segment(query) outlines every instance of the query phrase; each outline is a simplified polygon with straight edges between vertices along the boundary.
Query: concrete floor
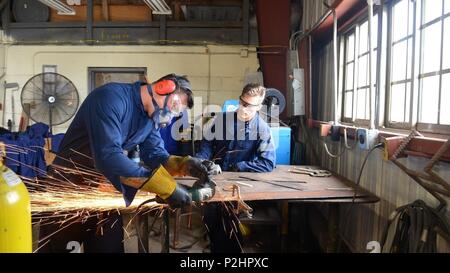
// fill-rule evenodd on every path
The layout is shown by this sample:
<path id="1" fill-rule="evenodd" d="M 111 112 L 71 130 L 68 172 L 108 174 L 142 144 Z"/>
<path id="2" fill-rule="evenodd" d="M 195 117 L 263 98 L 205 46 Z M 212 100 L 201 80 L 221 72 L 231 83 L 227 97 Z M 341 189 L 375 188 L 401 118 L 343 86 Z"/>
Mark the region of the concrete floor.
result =
<path id="1" fill-rule="evenodd" d="M 188 215 L 181 216 L 180 224 L 179 239 L 175 248 L 173 244 L 174 232 L 174 213 L 170 218 L 170 253 L 210 253 L 207 232 L 202 220 L 201 210 L 198 208 L 194 208 L 191 214 L 191 225 L 189 229 L 188 224 Z M 244 237 L 243 250 L 246 253 L 274 252 L 277 248 L 280 240 L 278 226 L 273 224 L 267 225 L 257 219 L 262 219 L 267 218 L 266 214 L 260 216 L 256 213 L 255 218 L 247 226 L 250 231 L 250 236 Z M 139 242 L 136 230 L 135 217 L 134 213 L 122 213 L 124 232 L 124 245 L 125 253 L 139 253 L 138 246 Z M 161 235 L 163 221 L 161 217 L 156 217 L 150 213 L 146 214 L 148 222 L 149 229 L 155 219 L 152 230 L 149 230 L 149 236 L 148 247 L 150 253 L 161 253 L 163 235 Z M 39 236 L 39 225 L 33 225 L 33 249 L 35 250 L 38 246 L 37 244 Z M 247 223 L 246 219 L 242 219 L 242 223 Z M 256 210 L 257 212 L 265 212 L 262 210 Z M 81 253 L 84 249 L 81 245 Z"/>
<path id="2" fill-rule="evenodd" d="M 181 217 L 178 243 L 175 248 L 173 247 L 174 230 L 173 226 L 174 220 L 173 214 L 170 219 L 170 253 L 210 253 L 209 242 L 206 229 L 202 221 L 201 211 L 198 208 L 193 210 L 191 220 L 191 226 L 189 229 L 187 224 L 188 218 L 186 215 Z M 252 219 L 253 224 L 246 224 L 250 232 L 249 236 L 244 237 L 243 250 L 246 253 L 276 252 L 280 242 L 278 226 L 272 224 L 268 225 L 262 224 L 262 222 L 257 220 L 268 216 L 265 211 L 260 210 L 261 216 L 256 215 L 255 219 Z M 161 252 L 162 240 L 161 232 L 162 224 L 162 218 L 157 218 L 152 230 L 149 235 L 149 253 L 157 253 Z M 126 253 L 138 253 L 138 239 L 134 225 L 129 225 L 129 229 L 125 233 L 125 239 L 124 244 Z M 124 215 L 124 226 L 126 226 L 132 215 Z M 154 216 L 148 216 L 149 228 L 154 220 Z M 245 224 L 250 221 L 242 220 Z M 188 246 L 190 248 L 183 248 Z"/>
<path id="3" fill-rule="evenodd" d="M 208 241 L 205 228 L 201 221 L 201 215 L 197 212 L 192 213 L 192 223 L 191 228 L 187 228 L 187 216 L 182 216 L 178 242 L 175 249 L 173 246 L 174 230 L 173 224 L 174 220 L 173 214 L 170 218 L 170 253 L 198 253 L 209 252 L 208 245 Z M 153 230 L 149 230 L 149 240 L 148 245 L 150 253 L 160 253 L 162 248 L 162 240 L 163 242 L 162 229 L 163 223 L 162 218 L 157 218 L 153 226 Z M 130 224 L 125 233 L 124 247 L 126 253 L 137 253 L 139 241 L 134 224 Z M 123 215 L 124 225 L 126 227 L 128 223 L 132 216 L 133 215 Z M 148 215 L 148 223 L 149 229 L 155 219 L 153 215 Z M 193 245 L 187 249 L 178 249 L 189 245 Z"/>

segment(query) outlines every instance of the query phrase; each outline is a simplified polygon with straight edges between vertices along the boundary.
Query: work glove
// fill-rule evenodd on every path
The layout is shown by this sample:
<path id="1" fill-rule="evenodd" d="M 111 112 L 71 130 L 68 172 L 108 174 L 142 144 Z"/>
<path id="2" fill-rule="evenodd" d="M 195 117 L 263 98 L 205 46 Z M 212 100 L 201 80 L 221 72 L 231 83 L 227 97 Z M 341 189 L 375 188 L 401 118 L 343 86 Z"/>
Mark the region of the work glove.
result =
<path id="1" fill-rule="evenodd" d="M 163 200 L 163 201 L 169 205 L 172 209 L 179 208 L 190 205 L 192 202 L 192 193 L 189 193 L 182 185 L 178 184 L 177 183 L 175 189 L 173 192 L 168 198 Z"/>
<path id="2" fill-rule="evenodd" d="M 191 204 L 192 200 L 191 194 L 182 186 L 176 183 L 175 179 L 172 176 L 164 167 L 165 166 L 160 165 L 157 169 L 154 170 L 150 178 L 121 178 L 121 182 L 126 185 L 145 191 L 155 193 L 157 196 L 157 201 L 161 203 L 166 203 L 172 208 L 177 208 L 185 206 Z"/>
<path id="3" fill-rule="evenodd" d="M 193 184 L 192 190 L 193 196 L 196 196 L 197 191 L 202 193 L 199 201 L 203 201 L 210 198 L 214 195 L 216 183 L 210 178 L 210 174 L 208 172 L 208 166 L 211 173 L 215 173 L 219 171 L 220 167 L 211 162 L 212 163 L 204 162 L 205 160 L 189 156 L 184 157 L 176 156 L 170 156 L 168 160 L 164 166 L 166 167 L 168 172 L 174 176 L 191 176 L 199 179 Z M 207 198 L 203 198 L 208 195 L 211 196 Z M 209 194 L 202 194 L 206 192 Z"/>
<path id="4" fill-rule="evenodd" d="M 186 196 L 186 192 L 188 197 L 189 197 L 191 202 L 202 202 L 206 201 L 210 199 L 214 196 L 215 192 L 213 189 L 209 188 L 192 188 L 186 191 L 185 187 L 181 185 L 178 185 L 179 189 L 181 189 L 180 193 L 183 191 L 181 195 L 177 193 L 172 194 L 173 198 L 171 198 L 164 200 L 161 198 L 157 196 L 156 198 L 156 202 L 162 204 L 167 203 L 172 208 L 177 208 L 182 207 L 188 203 L 181 202 L 178 200 L 184 200 Z M 181 198 L 176 198 L 179 196 Z"/>
<path id="5" fill-rule="evenodd" d="M 202 164 L 203 160 L 189 156 L 182 157 L 178 156 L 170 156 L 164 166 L 171 175 L 176 176 L 190 176 L 202 179 L 203 178 L 208 175 L 208 170 L 206 166 Z"/>
<path id="6" fill-rule="evenodd" d="M 202 163 L 207 169 L 208 175 L 214 175 L 221 174 L 222 172 L 220 165 L 215 164 L 213 161 L 207 160 L 203 160 Z"/>

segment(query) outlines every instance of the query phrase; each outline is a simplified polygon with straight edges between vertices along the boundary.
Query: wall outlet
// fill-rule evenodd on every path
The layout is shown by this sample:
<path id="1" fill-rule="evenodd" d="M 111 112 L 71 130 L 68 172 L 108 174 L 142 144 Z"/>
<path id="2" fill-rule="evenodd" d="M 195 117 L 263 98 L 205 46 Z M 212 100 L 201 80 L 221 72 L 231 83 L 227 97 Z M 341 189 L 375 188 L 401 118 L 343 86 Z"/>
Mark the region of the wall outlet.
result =
<path id="1" fill-rule="evenodd" d="M 340 141 L 340 128 L 342 128 L 338 125 L 333 125 L 331 128 L 330 132 L 331 134 L 331 139 L 332 141 L 336 141 L 336 142 Z"/>
<path id="2" fill-rule="evenodd" d="M 325 124 L 321 123 L 319 129 L 319 133 L 321 137 L 327 137 L 329 135 L 331 128 L 332 125 L 330 124 Z"/>
<path id="3" fill-rule="evenodd" d="M 371 149 L 373 147 L 377 144 L 378 136 L 378 130 L 374 129 L 368 130 L 370 129 L 362 128 L 358 128 L 357 131 L 357 136 L 358 142 L 360 149 L 367 150 Z"/>

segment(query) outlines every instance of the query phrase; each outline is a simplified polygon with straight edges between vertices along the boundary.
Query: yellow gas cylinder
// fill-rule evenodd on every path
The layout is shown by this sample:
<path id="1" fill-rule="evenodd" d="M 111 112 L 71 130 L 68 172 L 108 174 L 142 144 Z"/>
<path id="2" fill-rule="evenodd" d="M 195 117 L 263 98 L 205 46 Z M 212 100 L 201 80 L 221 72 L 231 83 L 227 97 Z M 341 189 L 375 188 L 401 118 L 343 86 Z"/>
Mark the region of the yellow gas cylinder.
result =
<path id="1" fill-rule="evenodd" d="M 32 236 L 31 213 L 29 194 L 26 187 L 18 175 L 3 164 L 3 160 L 5 153 L 4 145 L 0 142 L 0 151 L 1 155 L 0 164 L 0 253 L 32 253 Z"/>

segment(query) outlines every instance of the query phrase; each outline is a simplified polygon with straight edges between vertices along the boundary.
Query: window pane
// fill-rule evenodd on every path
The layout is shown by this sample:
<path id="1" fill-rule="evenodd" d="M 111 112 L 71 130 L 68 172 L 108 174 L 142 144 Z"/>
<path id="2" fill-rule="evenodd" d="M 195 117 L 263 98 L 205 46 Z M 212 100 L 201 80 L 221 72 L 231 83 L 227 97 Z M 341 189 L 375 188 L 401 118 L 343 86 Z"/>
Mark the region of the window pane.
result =
<path id="1" fill-rule="evenodd" d="M 360 25 L 359 48 L 359 55 L 368 51 L 368 21 L 367 21 Z"/>
<path id="2" fill-rule="evenodd" d="M 423 23 L 426 23 L 432 20 L 437 18 L 437 17 L 441 16 L 442 12 L 442 0 L 425 0 L 424 2 L 423 0 L 424 6 L 424 10 L 423 15 L 424 13 L 424 18 Z"/>
<path id="3" fill-rule="evenodd" d="M 373 37 L 374 41 L 373 42 L 373 48 L 377 48 L 378 32 L 378 14 L 377 14 L 373 16 L 373 35 L 374 33 Z"/>
<path id="4" fill-rule="evenodd" d="M 437 122 L 438 109 L 439 81 L 439 76 L 431 76 L 433 77 L 428 77 L 421 79 L 421 87 L 420 91 L 421 96 L 420 101 L 420 122 L 425 123 L 432 123 L 436 124 Z"/>
<path id="5" fill-rule="evenodd" d="M 407 36 L 407 23 L 406 19 L 408 14 L 408 0 L 403 0 L 395 4 L 395 5 L 393 9 L 393 41 L 396 41 L 406 36 Z"/>
<path id="6" fill-rule="evenodd" d="M 440 112 L 440 124 L 443 124 L 450 125 L 450 109 L 449 105 L 450 101 L 450 74 L 445 74 L 443 75 L 442 76 L 442 84 Z"/>
<path id="7" fill-rule="evenodd" d="M 377 73 L 377 52 L 376 49 L 373 53 L 372 70 L 372 82 L 375 87 L 376 85 L 376 81 L 377 83 L 376 79 Z"/>
<path id="8" fill-rule="evenodd" d="M 404 107 L 405 99 L 405 84 L 396 84 L 391 86 L 391 95 L 390 116 L 390 121 L 395 122 L 404 122 L 405 111 Z"/>
<path id="9" fill-rule="evenodd" d="M 407 61 L 406 59 L 407 64 L 406 79 L 411 79 L 412 63 L 413 57 L 412 48 L 413 38 L 409 38 L 407 41 L 408 45 L 408 50 Z"/>
<path id="10" fill-rule="evenodd" d="M 408 2 L 409 20 L 408 35 L 411 35 L 413 33 L 414 29 L 414 6 L 412 2 L 410 1 L 406 1 Z"/>
<path id="11" fill-rule="evenodd" d="M 440 54 L 441 32 L 441 21 L 432 25 L 422 30 L 423 34 L 423 56 L 422 63 L 423 61 L 422 69 L 421 73 L 425 73 L 429 72 L 438 71 L 440 67 Z"/>
<path id="12" fill-rule="evenodd" d="M 366 97 L 366 93 L 368 93 L 368 89 L 361 89 L 357 91 L 356 114 L 356 118 L 359 119 L 367 119 L 366 116 L 366 101 L 367 103 Z"/>
<path id="13" fill-rule="evenodd" d="M 444 41 L 443 49 L 444 47 L 443 54 L 443 69 L 447 69 L 450 68 L 450 17 L 449 17 L 444 20 Z M 450 2 L 450 0 L 447 1 Z"/>
<path id="14" fill-rule="evenodd" d="M 444 13 L 446 14 L 450 12 L 450 0 L 445 0 L 445 4 Z"/>
<path id="15" fill-rule="evenodd" d="M 393 46 L 392 61 L 392 81 L 395 81 L 404 80 L 406 75 L 406 70 L 407 62 L 406 64 L 407 58 L 407 41 L 403 41 Z"/>
<path id="16" fill-rule="evenodd" d="M 354 46 L 355 38 L 354 34 L 352 34 L 347 37 L 347 46 L 346 61 L 348 62 L 354 60 Z"/>
<path id="17" fill-rule="evenodd" d="M 345 92 L 344 103 L 344 117 L 348 118 L 352 118 L 353 99 L 353 92 Z"/>
<path id="18" fill-rule="evenodd" d="M 368 31 L 368 21 L 365 21 L 364 23 L 360 25 L 359 48 L 359 54 L 363 54 L 369 50 L 369 44 L 368 40 L 369 36 Z M 378 33 L 377 35 L 378 23 L 378 15 L 374 15 L 373 18 L 373 36 L 372 47 L 375 48 L 377 47 L 377 39 Z"/>
<path id="19" fill-rule="evenodd" d="M 405 110 L 405 122 L 409 122 L 410 120 L 409 115 L 410 115 L 411 97 L 411 85 L 412 84 L 408 83 L 406 85 L 406 93 Z"/>
<path id="20" fill-rule="evenodd" d="M 369 119 L 370 115 L 370 89 L 366 89 L 365 91 L 366 93 L 366 97 L 365 114 L 365 119 Z"/>
<path id="21" fill-rule="evenodd" d="M 354 63 L 351 63 L 346 66 L 347 67 L 346 72 L 346 81 L 345 90 L 351 90 L 353 89 L 354 73 L 353 75 L 354 69 Z"/>
<path id="22" fill-rule="evenodd" d="M 368 54 L 359 58 L 358 67 L 358 87 L 360 87 L 368 85 L 368 59 L 369 55 Z"/>

